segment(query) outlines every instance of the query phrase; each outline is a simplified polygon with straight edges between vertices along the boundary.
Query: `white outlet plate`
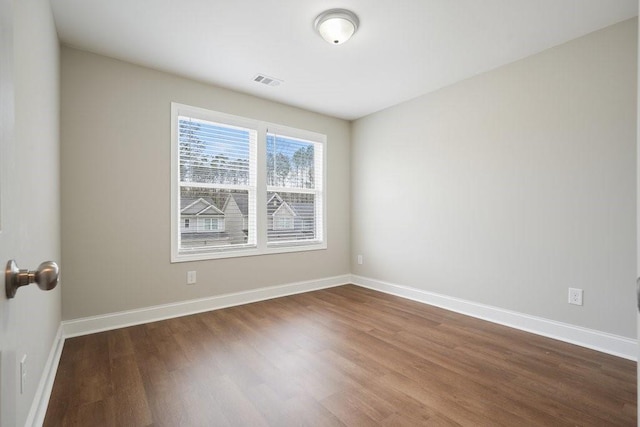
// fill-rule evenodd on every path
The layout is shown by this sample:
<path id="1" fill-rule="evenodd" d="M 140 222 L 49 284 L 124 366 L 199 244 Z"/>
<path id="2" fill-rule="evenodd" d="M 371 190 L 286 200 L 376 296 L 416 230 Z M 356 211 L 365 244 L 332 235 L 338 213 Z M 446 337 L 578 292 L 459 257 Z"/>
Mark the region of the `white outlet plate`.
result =
<path id="1" fill-rule="evenodd" d="M 579 305 L 582 306 L 583 304 L 583 291 L 582 289 L 574 288 L 569 288 L 568 295 L 568 300 L 569 304 Z"/>
<path id="2" fill-rule="evenodd" d="M 190 285 L 196 284 L 196 271 L 188 271 L 187 274 L 187 284 Z"/>
<path id="3" fill-rule="evenodd" d="M 363 255 L 357 255 L 357 263 L 358 265 L 362 265 L 363 263 Z"/>

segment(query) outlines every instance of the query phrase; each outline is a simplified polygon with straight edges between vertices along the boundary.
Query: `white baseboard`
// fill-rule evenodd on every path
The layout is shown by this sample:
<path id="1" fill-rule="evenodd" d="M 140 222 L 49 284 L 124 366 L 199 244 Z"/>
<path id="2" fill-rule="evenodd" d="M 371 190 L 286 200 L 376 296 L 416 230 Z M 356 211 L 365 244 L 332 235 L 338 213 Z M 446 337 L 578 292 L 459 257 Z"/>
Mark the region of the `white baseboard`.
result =
<path id="1" fill-rule="evenodd" d="M 63 321 L 64 337 L 67 338 L 151 322 L 214 310 L 301 293 L 338 286 L 350 283 L 351 275 L 343 275 L 327 278 L 293 283 L 277 286 L 265 287 L 248 291 L 228 294 L 132 310 L 89 317 Z"/>
<path id="2" fill-rule="evenodd" d="M 637 340 L 586 328 L 507 310 L 470 301 L 404 286 L 397 285 L 369 278 L 352 275 L 351 282 L 359 286 L 409 299 L 492 322 L 588 348 L 631 360 L 637 360 L 638 352 Z"/>
<path id="3" fill-rule="evenodd" d="M 44 421 L 55 378 L 60 360 L 64 342 L 62 323 L 59 327 L 47 360 L 41 377 L 26 421 L 24 426 L 42 426 Z"/>
<path id="4" fill-rule="evenodd" d="M 414 288 L 389 283 L 356 275 L 343 275 L 334 277 L 261 288 L 247 291 L 120 312 L 65 321 L 62 322 L 62 340 L 58 339 L 60 352 L 65 338 L 83 335 L 156 321 L 224 308 L 306 292 L 338 286 L 349 283 L 420 302 L 496 323 L 632 360 L 637 360 L 638 351 L 637 340 L 508 310 Z M 59 360 L 59 353 L 56 364 Z"/>

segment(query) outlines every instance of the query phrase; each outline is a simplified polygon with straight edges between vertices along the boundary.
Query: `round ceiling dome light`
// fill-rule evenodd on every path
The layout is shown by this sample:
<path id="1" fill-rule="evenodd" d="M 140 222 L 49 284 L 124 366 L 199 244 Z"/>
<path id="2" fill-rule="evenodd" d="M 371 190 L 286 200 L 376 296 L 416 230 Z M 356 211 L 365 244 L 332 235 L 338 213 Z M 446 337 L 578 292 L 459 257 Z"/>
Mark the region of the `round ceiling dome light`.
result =
<path id="1" fill-rule="evenodd" d="M 351 11 L 343 9 L 331 9 L 320 14 L 315 21 L 315 27 L 323 39 L 332 44 L 341 44 L 349 40 L 358 28 L 359 20 L 357 16 Z"/>

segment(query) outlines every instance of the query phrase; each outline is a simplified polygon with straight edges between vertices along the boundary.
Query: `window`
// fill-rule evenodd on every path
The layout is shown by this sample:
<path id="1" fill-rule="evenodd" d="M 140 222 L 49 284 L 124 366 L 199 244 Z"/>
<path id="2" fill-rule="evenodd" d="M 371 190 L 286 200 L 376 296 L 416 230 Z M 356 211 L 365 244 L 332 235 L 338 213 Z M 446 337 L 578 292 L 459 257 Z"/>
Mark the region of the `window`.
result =
<path id="1" fill-rule="evenodd" d="M 224 114 L 198 108 L 172 103 L 172 262 L 319 249 L 326 248 L 324 173 L 325 136 L 311 132 Z"/>
<path id="2" fill-rule="evenodd" d="M 267 182 L 267 212 L 268 220 L 273 226 L 268 228 L 267 239 L 269 245 L 293 245 L 315 240 L 317 228 L 313 225 L 320 219 L 315 212 L 322 207 L 322 175 L 316 172 L 322 170 L 322 145 L 312 141 L 288 136 L 284 133 L 271 132 L 267 134 L 266 142 Z"/>

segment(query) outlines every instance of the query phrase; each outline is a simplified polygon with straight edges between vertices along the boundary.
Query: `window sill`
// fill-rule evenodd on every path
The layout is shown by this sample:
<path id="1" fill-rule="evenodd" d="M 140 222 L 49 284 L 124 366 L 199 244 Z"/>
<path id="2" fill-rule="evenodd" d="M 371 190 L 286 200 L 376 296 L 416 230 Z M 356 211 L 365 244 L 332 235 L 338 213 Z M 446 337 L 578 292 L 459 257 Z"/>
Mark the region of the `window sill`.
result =
<path id="1" fill-rule="evenodd" d="M 289 253 L 312 251 L 321 250 L 326 250 L 327 246 L 326 242 L 321 242 L 312 244 L 308 243 L 293 244 L 289 243 L 285 244 L 269 244 L 267 248 L 263 249 L 259 249 L 255 247 L 240 248 L 232 250 L 209 251 L 186 253 L 172 254 L 171 263 L 175 263 L 210 260 L 232 258 L 258 256 L 265 255 Z"/>

